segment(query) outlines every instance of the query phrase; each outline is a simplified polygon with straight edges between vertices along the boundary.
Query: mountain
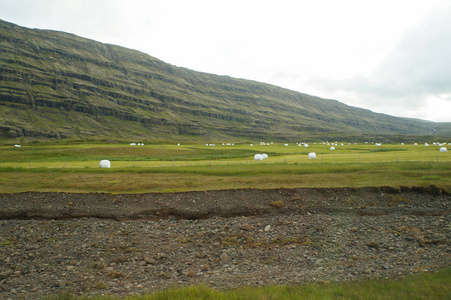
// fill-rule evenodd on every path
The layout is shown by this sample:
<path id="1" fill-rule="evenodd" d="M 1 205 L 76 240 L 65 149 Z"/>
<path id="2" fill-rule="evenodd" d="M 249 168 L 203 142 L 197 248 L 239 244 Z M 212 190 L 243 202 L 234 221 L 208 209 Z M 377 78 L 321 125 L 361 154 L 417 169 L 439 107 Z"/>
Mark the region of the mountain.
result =
<path id="1" fill-rule="evenodd" d="M 329 140 L 343 139 L 354 140 L 364 140 L 369 138 L 406 139 L 418 136 L 451 136 L 451 123 L 438 123 L 395 117 L 345 105 L 335 100 L 325 99 L 258 82 L 204 73 L 174 66 L 141 52 L 109 44 L 105 44 L 66 33 L 46 30 L 29 29 L 0 20 L 0 135 L 2 139 L 20 140 L 49 138 L 83 140 L 97 139 L 118 140 L 181 139 L 214 140 L 235 139 L 248 140 L 271 139 L 275 141 L 316 139 Z"/>

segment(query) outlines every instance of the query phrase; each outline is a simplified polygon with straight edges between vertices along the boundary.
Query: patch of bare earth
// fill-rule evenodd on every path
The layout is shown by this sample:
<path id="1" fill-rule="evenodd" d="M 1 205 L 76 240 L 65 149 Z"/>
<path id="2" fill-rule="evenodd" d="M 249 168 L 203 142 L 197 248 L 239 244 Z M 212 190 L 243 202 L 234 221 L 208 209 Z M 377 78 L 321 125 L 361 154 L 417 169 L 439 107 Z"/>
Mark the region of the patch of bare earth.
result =
<path id="1" fill-rule="evenodd" d="M 432 186 L 424 188 L 393 188 L 387 187 L 324 189 L 230 190 L 159 194 L 118 195 L 102 194 L 36 193 L 0 194 L 0 299 L 37 298 L 52 294 L 67 293 L 77 295 L 114 294 L 122 296 L 152 292 L 177 285 L 204 284 L 219 288 L 228 288 L 274 284 L 294 284 L 317 281 L 358 281 L 371 278 L 392 278 L 410 273 L 433 271 L 450 266 L 450 226 L 451 196 L 439 188 Z"/>

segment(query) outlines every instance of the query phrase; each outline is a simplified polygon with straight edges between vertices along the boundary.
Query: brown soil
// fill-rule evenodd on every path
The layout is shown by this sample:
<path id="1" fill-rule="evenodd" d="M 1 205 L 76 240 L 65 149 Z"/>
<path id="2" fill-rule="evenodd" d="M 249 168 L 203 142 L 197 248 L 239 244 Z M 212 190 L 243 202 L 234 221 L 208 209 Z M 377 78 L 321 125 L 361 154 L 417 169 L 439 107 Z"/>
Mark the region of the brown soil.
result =
<path id="1" fill-rule="evenodd" d="M 132 194 L 120 194 L 116 195 L 101 193 L 41 193 L 29 192 L 14 194 L 0 194 L 0 219 L 66 219 L 83 217 L 122 220 L 172 218 L 193 220 L 210 218 L 215 216 L 222 217 L 293 214 L 347 212 L 360 215 L 383 214 L 436 214 L 440 215 L 449 213 L 449 195 L 440 188 L 433 186 L 427 187 L 403 187 L 399 188 L 385 187 L 354 188 L 292 189 L 261 190 L 257 189 L 223 190 L 199 192 Z"/>

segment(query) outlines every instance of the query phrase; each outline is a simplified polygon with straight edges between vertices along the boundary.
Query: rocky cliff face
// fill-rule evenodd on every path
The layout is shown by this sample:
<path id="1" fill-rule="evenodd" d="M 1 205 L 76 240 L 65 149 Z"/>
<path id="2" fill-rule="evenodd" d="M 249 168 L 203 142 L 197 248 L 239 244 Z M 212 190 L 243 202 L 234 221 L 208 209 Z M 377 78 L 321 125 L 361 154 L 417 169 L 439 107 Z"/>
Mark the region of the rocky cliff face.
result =
<path id="1" fill-rule="evenodd" d="M 299 138 L 303 136 L 330 137 L 369 135 L 410 135 L 443 134 L 451 132 L 449 124 L 441 124 L 396 118 L 350 107 L 335 101 L 323 99 L 256 82 L 197 72 L 173 66 L 140 52 L 112 45 L 108 45 L 60 32 L 27 29 L 0 20 L 0 128 L 3 138 L 37 137 L 48 138 L 172 138 L 180 135 L 206 138 L 233 137 L 256 138 Z"/>

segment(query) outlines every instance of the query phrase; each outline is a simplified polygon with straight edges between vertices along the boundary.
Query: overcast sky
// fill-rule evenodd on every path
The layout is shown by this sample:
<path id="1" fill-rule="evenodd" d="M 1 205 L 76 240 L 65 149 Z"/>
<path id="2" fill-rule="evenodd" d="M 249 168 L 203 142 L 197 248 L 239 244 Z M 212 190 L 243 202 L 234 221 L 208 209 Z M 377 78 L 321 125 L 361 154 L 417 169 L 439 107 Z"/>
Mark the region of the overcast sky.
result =
<path id="1" fill-rule="evenodd" d="M 0 18 L 22 26 L 63 31 L 99 41 L 139 50 L 171 64 L 199 71 L 265 82 L 298 91 L 391 115 L 437 121 L 451 122 L 451 0 L 307 0 L 280 0 L 276 1 L 252 0 L 82 0 L 0 0 Z"/>

